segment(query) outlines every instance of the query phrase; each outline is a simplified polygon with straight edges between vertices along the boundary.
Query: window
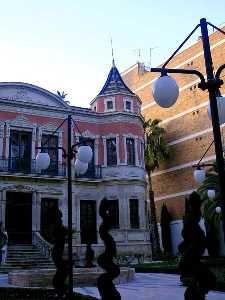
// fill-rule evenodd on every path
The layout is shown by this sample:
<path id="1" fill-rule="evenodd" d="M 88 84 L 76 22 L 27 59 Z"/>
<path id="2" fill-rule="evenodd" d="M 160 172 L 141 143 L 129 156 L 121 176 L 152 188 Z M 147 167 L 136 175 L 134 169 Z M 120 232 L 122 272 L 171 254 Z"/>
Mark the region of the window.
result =
<path id="1" fill-rule="evenodd" d="M 115 109 L 115 98 L 113 97 L 109 97 L 104 99 L 105 111 L 107 112 L 108 110 L 108 112 L 116 110 Z"/>
<path id="2" fill-rule="evenodd" d="M 43 134 L 42 137 L 41 143 L 41 147 L 43 147 L 42 151 L 44 152 L 48 152 L 48 153 L 50 157 L 50 164 L 47 170 L 46 169 L 47 174 L 56 174 L 58 170 L 58 136 Z M 44 172 L 46 171 L 41 171 Z"/>
<path id="3" fill-rule="evenodd" d="M 110 99 L 110 101 L 107 101 L 107 110 L 112 110 L 113 108 L 113 103 Z"/>
<path id="4" fill-rule="evenodd" d="M 111 223 L 112 221 L 111 225 L 112 224 L 111 228 L 116 229 L 120 228 L 119 227 L 119 209 L 118 200 L 109 200 L 110 203 L 109 208 L 109 213 L 111 217 Z"/>
<path id="5" fill-rule="evenodd" d="M 126 109 L 127 111 L 131 111 L 131 102 L 130 101 L 126 101 Z"/>
<path id="6" fill-rule="evenodd" d="M 127 138 L 126 140 L 127 156 L 127 164 L 130 165 L 135 165 L 135 146 L 134 139 L 132 138 Z"/>
<path id="7" fill-rule="evenodd" d="M 139 214 L 138 199 L 129 199 L 130 216 L 130 227 L 134 229 L 138 229 L 139 227 Z"/>
<path id="8" fill-rule="evenodd" d="M 128 97 L 124 97 L 123 99 L 124 107 L 124 111 L 131 112 L 132 110 L 132 102 L 130 98 Z"/>
<path id="9" fill-rule="evenodd" d="M 107 139 L 106 143 L 107 151 L 107 164 L 108 166 L 117 165 L 117 151 L 116 142 L 116 138 L 109 138 L 111 139 Z"/>
<path id="10" fill-rule="evenodd" d="M 21 131 L 11 130 L 10 133 L 10 152 L 9 167 L 11 170 L 20 171 L 24 171 L 29 172 L 31 168 L 31 147 L 32 143 L 31 141 L 32 133 L 30 132 L 25 132 Z"/>

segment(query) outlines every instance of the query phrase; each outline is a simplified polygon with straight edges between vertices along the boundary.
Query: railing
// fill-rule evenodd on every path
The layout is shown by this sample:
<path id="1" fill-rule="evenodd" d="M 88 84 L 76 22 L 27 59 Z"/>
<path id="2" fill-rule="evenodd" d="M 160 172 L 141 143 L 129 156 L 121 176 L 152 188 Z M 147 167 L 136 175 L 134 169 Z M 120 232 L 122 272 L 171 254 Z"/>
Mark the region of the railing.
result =
<path id="1" fill-rule="evenodd" d="M 1 158 L 0 161 L 0 172 L 16 173 L 31 174 L 49 175 L 56 176 L 64 176 L 66 175 L 66 171 L 65 164 L 60 163 L 57 161 L 51 161 L 50 165 L 48 169 L 43 171 L 37 170 L 36 165 L 36 161 L 22 158 L 11 158 L 5 159 Z"/>
<path id="2" fill-rule="evenodd" d="M 102 177 L 102 169 L 101 165 L 98 165 L 94 166 L 90 166 L 85 174 L 79 175 L 75 175 L 75 178 L 79 178 L 94 179 L 101 179 Z"/>
<path id="3" fill-rule="evenodd" d="M 32 243 L 39 248 L 41 252 L 45 257 L 50 258 L 51 258 L 51 254 L 53 245 L 48 242 L 41 236 L 39 232 L 32 231 Z"/>

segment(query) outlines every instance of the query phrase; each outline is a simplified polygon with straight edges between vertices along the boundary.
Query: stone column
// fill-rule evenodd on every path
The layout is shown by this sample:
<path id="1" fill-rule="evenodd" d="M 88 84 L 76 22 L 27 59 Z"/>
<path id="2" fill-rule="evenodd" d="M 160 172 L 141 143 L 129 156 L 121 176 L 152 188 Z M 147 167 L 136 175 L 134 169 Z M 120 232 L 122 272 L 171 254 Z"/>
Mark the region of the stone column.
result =
<path id="1" fill-rule="evenodd" d="M 123 140 L 124 152 L 124 165 L 127 165 L 127 154 L 126 141 L 127 135 L 124 134 L 123 136 Z"/>
<path id="2" fill-rule="evenodd" d="M 104 150 L 104 161 L 103 166 L 106 167 L 107 165 L 107 152 L 106 141 L 106 137 L 102 137 Z"/>
<path id="3" fill-rule="evenodd" d="M 1 217 L 3 227 L 5 228 L 6 224 L 6 217 L 5 213 L 6 209 L 6 190 L 3 190 L 1 193 Z"/>
<path id="4" fill-rule="evenodd" d="M 5 148 L 6 146 L 5 151 L 5 158 L 8 159 L 9 157 L 9 147 L 10 131 L 10 126 L 7 122 L 6 125 L 6 129 L 5 144 Z"/>
<path id="5" fill-rule="evenodd" d="M 32 130 L 32 149 L 31 147 L 32 155 L 32 159 L 35 159 L 36 149 L 35 150 L 36 145 L 36 141 L 37 133 L 36 135 L 37 128 L 35 125 Z"/>
<path id="6" fill-rule="evenodd" d="M 138 199 L 139 207 L 139 219 L 140 229 L 146 229 L 146 221 L 145 206 L 145 200 L 143 196 L 141 194 Z"/>
<path id="7" fill-rule="evenodd" d="M 94 159 L 95 165 L 98 165 L 99 163 L 99 138 L 96 137 L 94 141 Z"/>
<path id="8" fill-rule="evenodd" d="M 74 239 L 75 237 L 75 243 L 81 243 L 80 228 L 80 200 L 78 195 L 74 192 L 73 195 L 72 199 L 73 205 L 72 204 L 73 210 L 73 229 L 75 230 L 75 234 Z"/>
<path id="9" fill-rule="evenodd" d="M 135 137 L 134 141 L 135 147 L 135 166 L 139 166 L 140 165 L 139 163 L 139 159 L 138 156 L 139 158 L 138 147 L 138 137 Z"/>
<path id="10" fill-rule="evenodd" d="M 0 191 L 0 222 L 4 223 L 3 222 L 3 216 L 2 212 L 3 200 L 3 191 Z"/>
<path id="11" fill-rule="evenodd" d="M 40 231 L 41 219 L 41 194 L 38 192 L 34 193 L 36 194 L 35 198 L 37 199 L 35 199 L 36 205 L 36 231 Z"/>
<path id="12" fill-rule="evenodd" d="M 58 147 L 62 147 L 62 131 L 59 131 L 58 134 Z M 58 149 L 58 161 L 61 165 L 62 161 L 62 149 Z"/>
<path id="13" fill-rule="evenodd" d="M 37 231 L 38 216 L 37 211 L 37 194 L 38 193 L 34 192 L 32 194 L 32 229 L 33 233 L 35 231 Z"/>
<path id="14" fill-rule="evenodd" d="M 42 130 L 39 126 L 38 130 L 37 139 L 37 147 L 41 147 L 42 132 Z M 38 149 L 37 152 L 39 153 L 41 150 L 42 149 Z"/>
<path id="15" fill-rule="evenodd" d="M 120 146 L 119 135 L 116 135 L 116 145 L 117 159 L 117 165 L 120 165 Z"/>
<path id="16" fill-rule="evenodd" d="M 3 156 L 3 146 L 4 132 L 4 124 L 0 124 L 0 160 Z"/>

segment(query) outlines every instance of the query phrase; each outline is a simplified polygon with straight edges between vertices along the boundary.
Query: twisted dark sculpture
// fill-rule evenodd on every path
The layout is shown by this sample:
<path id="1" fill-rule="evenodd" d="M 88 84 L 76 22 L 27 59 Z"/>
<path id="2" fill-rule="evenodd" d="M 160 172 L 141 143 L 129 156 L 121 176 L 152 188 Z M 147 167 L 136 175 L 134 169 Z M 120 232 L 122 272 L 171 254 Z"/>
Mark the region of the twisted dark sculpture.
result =
<path id="1" fill-rule="evenodd" d="M 103 300 L 121 300 L 120 293 L 117 291 L 113 282 L 113 279 L 119 276 L 120 272 L 120 268 L 113 262 L 113 259 L 116 255 L 116 244 L 114 240 L 108 231 L 110 230 L 112 222 L 112 217 L 110 214 L 110 208 L 109 210 L 110 201 L 105 198 L 102 199 L 99 210 L 99 214 L 103 220 L 102 224 L 100 225 L 99 232 L 100 236 L 104 243 L 105 247 L 105 251 L 98 257 L 97 261 L 100 267 L 101 267 L 107 272 L 101 275 L 100 275 L 97 281 L 97 286 L 102 299 Z"/>
<path id="2" fill-rule="evenodd" d="M 53 224 L 55 224 L 54 229 L 53 235 L 54 239 L 54 245 L 52 251 L 52 258 L 54 263 L 56 267 L 56 272 L 53 278 L 53 286 L 57 294 L 60 299 L 63 298 L 67 297 L 68 291 L 68 287 L 65 282 L 68 276 L 69 272 L 68 264 L 68 260 L 64 259 L 63 255 L 64 253 L 64 249 L 68 232 L 67 228 L 64 227 L 62 221 L 62 214 L 60 210 L 58 209 L 57 208 L 52 217 Z"/>
<path id="3" fill-rule="evenodd" d="M 214 275 L 200 260 L 206 248 L 206 240 L 205 235 L 199 224 L 201 217 L 201 206 L 200 197 L 197 192 L 193 192 L 189 197 L 187 204 L 187 213 L 184 219 L 184 224 L 182 232 L 183 240 L 178 248 L 182 256 L 179 266 L 181 275 L 181 281 L 185 282 L 186 279 L 189 279 L 189 283 L 184 295 L 184 300 L 205 300 L 205 295 L 214 287 L 216 283 L 216 279 Z"/>

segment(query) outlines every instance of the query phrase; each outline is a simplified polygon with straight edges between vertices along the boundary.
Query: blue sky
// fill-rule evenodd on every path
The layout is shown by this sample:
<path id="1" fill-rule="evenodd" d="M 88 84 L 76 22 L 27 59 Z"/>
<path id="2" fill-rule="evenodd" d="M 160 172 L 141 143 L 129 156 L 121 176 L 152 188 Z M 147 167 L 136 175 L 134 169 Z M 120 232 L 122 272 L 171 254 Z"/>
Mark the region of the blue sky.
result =
<path id="1" fill-rule="evenodd" d="M 164 0 L 116 0 L 112 1 L 92 0 L 0 0 L 1 7 L 0 14 L 1 23 L 0 28 L 0 81 L 20 81 L 34 84 L 47 89 L 55 93 L 58 90 L 66 92 L 72 105 L 88 107 L 91 100 L 97 95 L 104 83 L 112 63 L 110 39 L 112 36 L 115 60 L 120 73 L 138 61 L 138 49 L 140 49 L 141 60 L 148 63 L 150 58 L 149 51 L 153 47 L 151 65 L 156 66 L 168 58 L 177 47 L 199 22 L 200 18 L 204 17 L 210 22 L 218 26 L 225 25 L 225 0 L 219 0 L 175 0 L 168 1 Z M 200 32 L 194 36 L 192 41 L 196 41 Z"/>

